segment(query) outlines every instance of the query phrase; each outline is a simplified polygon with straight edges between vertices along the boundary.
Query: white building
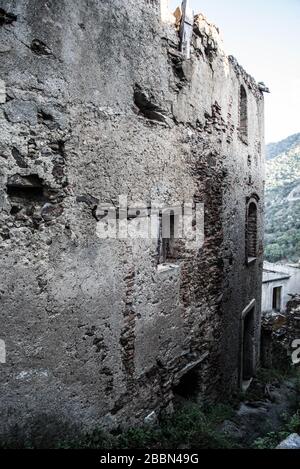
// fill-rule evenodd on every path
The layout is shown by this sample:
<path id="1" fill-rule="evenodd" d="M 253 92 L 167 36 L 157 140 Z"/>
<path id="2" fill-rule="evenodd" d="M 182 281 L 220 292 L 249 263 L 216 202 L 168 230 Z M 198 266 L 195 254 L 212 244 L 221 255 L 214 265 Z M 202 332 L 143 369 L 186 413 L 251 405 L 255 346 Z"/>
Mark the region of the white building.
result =
<path id="1" fill-rule="evenodd" d="M 292 265 L 286 264 L 275 264 L 267 262 L 264 262 L 262 293 L 262 313 L 273 312 L 284 312 L 286 308 L 286 305 L 290 298 L 290 295 L 300 293 L 300 263 Z"/>

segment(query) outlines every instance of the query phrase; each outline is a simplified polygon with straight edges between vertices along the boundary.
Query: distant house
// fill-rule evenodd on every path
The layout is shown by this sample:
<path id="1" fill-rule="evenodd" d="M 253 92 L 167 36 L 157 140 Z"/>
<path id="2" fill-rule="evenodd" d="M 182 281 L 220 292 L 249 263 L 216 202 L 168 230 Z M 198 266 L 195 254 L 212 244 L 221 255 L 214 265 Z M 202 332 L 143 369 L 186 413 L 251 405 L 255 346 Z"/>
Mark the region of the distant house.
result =
<path id="1" fill-rule="evenodd" d="M 293 264 L 275 264 L 267 262 L 264 262 L 263 274 L 262 297 L 262 314 L 272 312 L 284 312 L 286 308 L 286 305 L 290 298 L 290 295 L 300 293 L 300 263 L 292 265 Z"/>

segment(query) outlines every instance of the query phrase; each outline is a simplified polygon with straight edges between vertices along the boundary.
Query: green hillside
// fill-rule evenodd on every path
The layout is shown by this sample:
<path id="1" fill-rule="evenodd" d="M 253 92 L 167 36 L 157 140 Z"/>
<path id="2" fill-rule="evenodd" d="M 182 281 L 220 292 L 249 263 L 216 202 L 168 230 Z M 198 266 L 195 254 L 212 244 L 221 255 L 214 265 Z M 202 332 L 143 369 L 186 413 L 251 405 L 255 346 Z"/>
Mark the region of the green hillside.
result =
<path id="1" fill-rule="evenodd" d="M 268 145 L 266 153 L 267 157 L 266 166 L 266 206 L 265 221 L 266 225 L 265 232 L 265 258 L 273 263 L 282 260 L 290 262 L 298 262 L 300 258 L 300 133 L 275 144 Z"/>

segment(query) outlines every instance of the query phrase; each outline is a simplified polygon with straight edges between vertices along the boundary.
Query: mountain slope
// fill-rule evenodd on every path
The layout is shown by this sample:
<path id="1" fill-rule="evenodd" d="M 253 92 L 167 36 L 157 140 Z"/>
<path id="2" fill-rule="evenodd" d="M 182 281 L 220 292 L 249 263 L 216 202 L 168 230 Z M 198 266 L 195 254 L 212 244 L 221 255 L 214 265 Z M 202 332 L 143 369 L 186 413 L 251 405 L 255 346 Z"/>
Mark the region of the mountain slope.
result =
<path id="1" fill-rule="evenodd" d="M 287 151 L 291 150 L 291 149 L 296 147 L 299 146 L 300 142 L 300 133 L 297 133 L 292 135 L 281 141 L 275 143 L 271 143 L 266 146 L 266 158 L 267 160 L 272 159 Z"/>
<path id="2" fill-rule="evenodd" d="M 283 260 L 290 262 L 297 262 L 300 258 L 300 133 L 291 136 L 280 142 L 273 144 L 267 145 L 266 178 L 266 192 L 265 196 L 266 200 L 265 229 L 265 255 L 266 259 L 272 262 Z"/>

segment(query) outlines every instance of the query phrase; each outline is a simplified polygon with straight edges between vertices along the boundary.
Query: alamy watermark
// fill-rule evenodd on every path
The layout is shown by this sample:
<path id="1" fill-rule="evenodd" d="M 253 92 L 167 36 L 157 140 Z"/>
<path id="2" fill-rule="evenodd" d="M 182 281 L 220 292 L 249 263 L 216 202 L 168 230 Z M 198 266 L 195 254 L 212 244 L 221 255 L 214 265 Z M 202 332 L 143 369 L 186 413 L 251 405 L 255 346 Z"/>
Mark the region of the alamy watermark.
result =
<path id="1" fill-rule="evenodd" d="M 161 237 L 164 239 L 182 239 L 191 244 L 191 249 L 194 242 L 196 247 L 201 248 L 204 242 L 204 204 L 191 201 L 177 202 L 169 206 L 164 205 L 156 201 L 152 201 L 148 204 L 138 201 L 128 205 L 127 195 L 120 195 L 117 205 L 105 203 L 100 203 L 96 209 L 94 215 L 97 220 L 96 234 L 101 239 L 141 239 L 156 240 Z"/>
<path id="2" fill-rule="evenodd" d="M 0 340 L 0 364 L 5 364 L 6 362 L 6 348 L 5 341 L 1 339 Z"/>
<path id="3" fill-rule="evenodd" d="M 295 349 L 292 354 L 292 362 L 295 366 L 296 365 L 300 363 L 300 339 L 295 339 L 292 343 L 292 348 Z"/>

